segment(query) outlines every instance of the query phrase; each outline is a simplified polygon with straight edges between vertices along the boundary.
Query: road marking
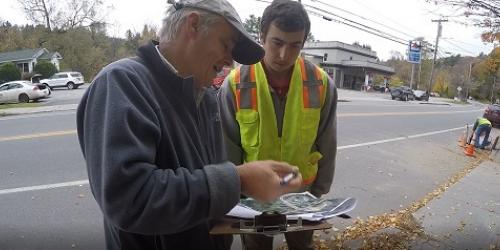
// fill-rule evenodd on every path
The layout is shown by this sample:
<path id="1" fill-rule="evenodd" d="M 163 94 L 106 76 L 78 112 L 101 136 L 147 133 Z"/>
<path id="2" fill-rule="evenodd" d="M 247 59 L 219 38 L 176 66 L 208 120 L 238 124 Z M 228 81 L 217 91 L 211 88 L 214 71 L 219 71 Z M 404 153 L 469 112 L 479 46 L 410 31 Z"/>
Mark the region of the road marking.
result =
<path id="1" fill-rule="evenodd" d="M 5 194 L 9 194 L 23 192 L 31 191 L 44 190 L 59 188 L 63 187 L 67 187 L 84 185 L 88 185 L 90 181 L 86 180 L 81 180 L 77 181 L 68 182 L 52 184 L 25 187 L 18 188 L 6 189 L 0 190 L 0 195 Z"/>
<path id="2" fill-rule="evenodd" d="M 461 126 L 461 127 L 443 130 L 435 131 L 424 133 L 413 135 L 402 137 L 398 137 L 390 139 L 381 140 L 363 143 L 350 145 L 342 146 L 340 146 L 336 149 L 341 150 L 346 149 L 355 148 L 380 144 L 399 141 L 429 136 L 444 133 L 460 130 L 464 130 L 464 126 Z"/>
<path id="3" fill-rule="evenodd" d="M 465 128 L 463 126 L 461 127 L 443 130 L 435 131 L 402 137 L 400 137 L 389 139 L 375 141 L 357 144 L 342 146 L 340 146 L 336 149 L 341 150 L 360 147 L 380 144 L 399 141 L 417 138 L 434 135 L 444 133 L 460 130 Z M 77 181 L 60 183 L 43 185 L 17 188 L 0 190 L 0 195 L 5 194 L 9 194 L 14 193 L 31 191 L 52 189 L 62 187 L 66 187 L 84 185 L 88 185 L 90 181 L 86 180 L 79 180 Z"/>
<path id="4" fill-rule="evenodd" d="M 368 113 L 341 113 L 337 114 L 337 117 L 361 117 L 382 116 L 398 116 L 417 115 L 432 115 L 441 114 L 439 115 L 445 114 L 447 115 L 461 113 L 470 113 L 481 112 L 485 110 L 483 109 L 479 109 L 477 110 L 453 111 L 433 111 L 411 112 L 390 112 Z"/>
<path id="5" fill-rule="evenodd" d="M 65 130 L 63 131 L 58 131 L 43 133 L 31 134 L 15 136 L 7 137 L 0 137 L 0 142 L 10 141 L 23 140 L 38 138 L 51 137 L 55 136 L 72 135 L 77 133 L 77 131 L 75 130 Z"/>

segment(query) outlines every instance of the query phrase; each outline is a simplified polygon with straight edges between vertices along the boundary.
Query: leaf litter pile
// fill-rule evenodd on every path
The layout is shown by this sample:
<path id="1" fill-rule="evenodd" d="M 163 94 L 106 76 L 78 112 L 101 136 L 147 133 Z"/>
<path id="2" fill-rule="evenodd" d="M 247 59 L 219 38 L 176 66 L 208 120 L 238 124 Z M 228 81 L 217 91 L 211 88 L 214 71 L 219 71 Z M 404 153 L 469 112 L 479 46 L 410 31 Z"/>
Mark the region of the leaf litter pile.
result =
<path id="1" fill-rule="evenodd" d="M 337 229 L 333 231 L 340 231 L 334 235 L 331 230 L 322 230 L 325 235 L 333 235 L 329 240 L 324 239 L 317 233 L 314 234 L 314 243 L 315 249 L 323 250 L 330 249 L 408 249 L 410 243 L 418 239 L 428 242 L 434 241 L 430 236 L 426 235 L 420 223 L 414 218 L 413 213 L 417 212 L 420 208 L 427 206 L 429 202 L 443 194 L 446 190 L 459 181 L 488 158 L 486 153 L 477 152 L 477 156 L 476 160 L 459 172 L 451 177 L 433 191 L 425 195 L 422 199 L 412 203 L 408 207 L 393 213 L 385 213 L 381 215 L 371 216 L 364 220 L 358 217 L 351 226 L 346 227 L 342 232 Z M 285 243 L 280 249 L 283 250 L 288 249 Z M 497 249 L 494 247 L 489 249 Z"/>

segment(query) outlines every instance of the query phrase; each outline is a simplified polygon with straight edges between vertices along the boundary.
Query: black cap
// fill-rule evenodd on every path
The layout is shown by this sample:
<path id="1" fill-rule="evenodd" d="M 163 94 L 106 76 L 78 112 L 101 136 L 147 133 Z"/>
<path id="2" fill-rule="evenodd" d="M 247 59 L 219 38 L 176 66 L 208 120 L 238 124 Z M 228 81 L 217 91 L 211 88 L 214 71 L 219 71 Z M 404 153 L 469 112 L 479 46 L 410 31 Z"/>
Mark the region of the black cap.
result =
<path id="1" fill-rule="evenodd" d="M 244 27 L 239 16 L 233 6 L 226 0 L 180 0 L 176 2 L 173 0 L 169 0 L 168 3 L 174 4 L 175 9 L 179 9 L 183 7 L 188 7 L 200 9 L 217 14 L 223 17 L 240 33 L 240 37 L 233 49 L 232 53 L 233 59 L 239 63 L 248 65 L 258 63 L 264 56 L 265 52 L 261 45 L 254 40 Z"/>

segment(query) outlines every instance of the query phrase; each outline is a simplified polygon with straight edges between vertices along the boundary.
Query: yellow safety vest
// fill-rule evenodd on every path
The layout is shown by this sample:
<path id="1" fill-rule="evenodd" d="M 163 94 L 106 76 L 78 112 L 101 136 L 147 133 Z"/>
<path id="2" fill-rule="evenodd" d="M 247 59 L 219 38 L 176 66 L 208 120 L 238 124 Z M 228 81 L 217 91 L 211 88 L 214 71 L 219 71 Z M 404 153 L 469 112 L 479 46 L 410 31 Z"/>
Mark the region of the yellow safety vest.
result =
<path id="1" fill-rule="evenodd" d="M 484 118 L 480 117 L 482 118 L 478 118 L 477 120 L 478 126 L 485 125 L 491 126 L 491 122 L 488 119 Z"/>
<path id="2" fill-rule="evenodd" d="M 312 152 L 313 145 L 316 139 L 320 118 L 321 109 L 324 103 L 328 80 L 327 74 L 318 67 L 298 57 L 294 67 L 288 92 L 283 121 L 282 136 L 279 137 L 274 107 L 265 72 L 260 62 L 253 65 L 242 65 L 231 72 L 228 77 L 236 100 L 236 119 L 239 125 L 241 142 L 244 153 L 244 163 L 259 160 L 274 160 L 287 162 L 292 165 L 298 166 L 303 178 L 303 182 L 306 186 L 315 180 L 318 168 L 318 162 L 322 155 L 318 152 Z"/>

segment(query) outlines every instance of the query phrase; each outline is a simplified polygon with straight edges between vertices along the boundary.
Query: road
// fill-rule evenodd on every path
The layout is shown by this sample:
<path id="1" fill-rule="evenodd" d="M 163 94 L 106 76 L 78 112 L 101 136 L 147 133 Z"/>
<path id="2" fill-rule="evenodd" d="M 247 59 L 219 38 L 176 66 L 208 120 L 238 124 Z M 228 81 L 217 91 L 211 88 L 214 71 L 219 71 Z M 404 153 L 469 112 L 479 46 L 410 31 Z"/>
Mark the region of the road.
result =
<path id="1" fill-rule="evenodd" d="M 469 105 L 425 105 L 418 102 L 407 102 L 392 101 L 378 95 L 371 98 L 352 98 L 347 102 L 339 102 L 338 113 L 338 149 L 336 175 L 330 196 L 350 196 L 359 199 L 358 207 L 350 214 L 353 218 L 359 217 L 364 218 L 400 209 L 421 198 L 442 182 L 463 168 L 465 164 L 462 155 L 456 153 L 456 140 L 466 124 L 471 122 L 482 113 L 482 107 Z M 12 116 L 0 118 L 0 198 L 0 249 L 104 249 L 102 223 L 102 217 L 89 189 L 85 167 L 77 140 L 74 111 Z M 340 229 L 351 224 L 352 220 L 333 219 L 333 223 Z"/>

